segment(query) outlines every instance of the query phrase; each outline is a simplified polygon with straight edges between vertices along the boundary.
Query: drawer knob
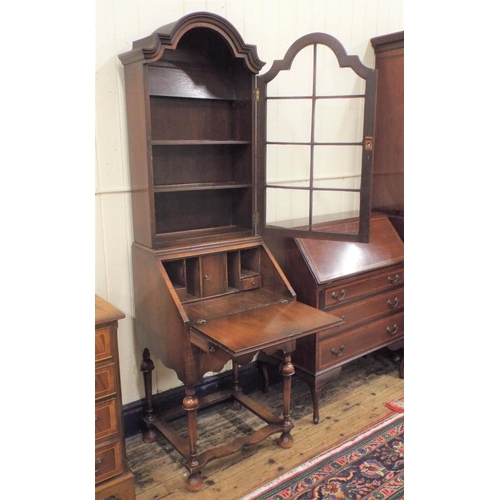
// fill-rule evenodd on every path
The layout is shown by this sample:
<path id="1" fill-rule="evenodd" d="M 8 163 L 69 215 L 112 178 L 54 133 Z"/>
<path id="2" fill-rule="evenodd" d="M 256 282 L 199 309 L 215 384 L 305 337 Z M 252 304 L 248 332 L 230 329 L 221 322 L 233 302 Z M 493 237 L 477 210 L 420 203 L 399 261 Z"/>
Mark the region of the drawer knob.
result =
<path id="1" fill-rule="evenodd" d="M 387 279 L 389 283 L 395 283 L 400 280 L 400 275 L 398 274 L 397 273 L 394 277 L 390 276 Z"/>
<path id="2" fill-rule="evenodd" d="M 207 275 L 205 275 L 204 278 L 207 282 L 208 281 L 210 280 L 210 277 Z"/>
<path id="3" fill-rule="evenodd" d="M 389 327 L 386 327 L 386 332 L 392 336 L 396 334 L 398 330 L 398 325 L 396 324 L 394 324 L 393 328 Z"/>
<path id="4" fill-rule="evenodd" d="M 332 292 L 331 296 L 333 300 L 334 299 L 340 301 L 344 299 L 346 295 L 346 290 L 342 288 L 340 298 L 339 295 L 338 297 L 336 292 Z"/>
<path id="5" fill-rule="evenodd" d="M 101 457 L 100 459 L 99 457 L 95 462 L 95 472 L 96 474 L 99 470 L 99 466 L 101 465 L 102 461 Z"/>
<path id="6" fill-rule="evenodd" d="M 339 357 L 344 353 L 345 349 L 345 345 L 341 345 L 339 352 L 337 352 L 335 348 L 332 348 L 331 350 L 331 354 L 336 356 Z"/>
<path id="7" fill-rule="evenodd" d="M 399 298 L 396 297 L 393 302 L 390 298 L 387 302 L 388 306 L 392 308 L 394 308 L 398 306 L 399 304 Z"/>

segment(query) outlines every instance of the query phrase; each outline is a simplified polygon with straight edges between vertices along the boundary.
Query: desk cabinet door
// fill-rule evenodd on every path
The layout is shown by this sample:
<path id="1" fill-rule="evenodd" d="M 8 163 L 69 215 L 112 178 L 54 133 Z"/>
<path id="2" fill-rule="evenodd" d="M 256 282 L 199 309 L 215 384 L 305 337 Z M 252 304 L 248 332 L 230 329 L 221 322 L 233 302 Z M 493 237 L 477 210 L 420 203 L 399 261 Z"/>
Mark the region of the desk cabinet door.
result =
<path id="1" fill-rule="evenodd" d="M 202 280 L 203 296 L 207 297 L 220 294 L 227 292 L 227 276 L 226 253 L 222 254 L 215 254 L 202 257 L 201 262 L 201 276 Z"/>

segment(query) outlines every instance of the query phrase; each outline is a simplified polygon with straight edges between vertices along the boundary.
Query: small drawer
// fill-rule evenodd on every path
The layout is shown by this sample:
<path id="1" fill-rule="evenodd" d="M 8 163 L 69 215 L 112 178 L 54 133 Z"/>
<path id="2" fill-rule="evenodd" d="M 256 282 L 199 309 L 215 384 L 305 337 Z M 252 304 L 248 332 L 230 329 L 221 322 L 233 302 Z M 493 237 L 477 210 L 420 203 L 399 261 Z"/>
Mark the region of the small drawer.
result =
<path id="1" fill-rule="evenodd" d="M 343 280 L 332 286 L 325 289 L 323 293 L 323 297 L 324 307 L 334 306 L 338 306 L 362 296 L 367 296 L 383 290 L 402 285 L 404 283 L 403 266 L 395 268 L 389 269 L 374 273 L 369 273 L 357 279 L 349 280 Z"/>
<path id="2" fill-rule="evenodd" d="M 112 358 L 112 331 L 110 327 L 105 327 L 101 328 L 97 328 L 95 331 L 95 360 L 96 362 Z"/>
<path id="3" fill-rule="evenodd" d="M 397 314 L 387 317 L 367 325 L 352 330 L 328 339 L 321 341 L 319 347 L 319 370 L 323 370 L 339 364 L 343 364 L 347 360 L 352 358 L 382 347 L 402 338 L 404 333 L 404 313 L 402 312 Z"/>
<path id="4" fill-rule="evenodd" d="M 104 366 L 96 368 L 95 373 L 95 398 L 96 400 L 109 395 L 116 393 L 116 373 L 114 364 L 109 364 Z"/>
<path id="5" fill-rule="evenodd" d="M 336 333 L 355 327 L 360 324 L 365 323 L 383 315 L 400 312 L 404 306 L 404 287 L 400 288 L 364 299 L 362 298 L 352 303 L 339 307 L 333 308 L 327 312 L 339 317 L 345 321 L 337 327 Z M 322 334 L 320 338 L 326 338 Z"/>
<path id="6" fill-rule="evenodd" d="M 243 291 L 248 290 L 259 288 L 261 287 L 261 276 L 259 275 L 253 275 L 255 276 L 244 277 L 246 278 L 241 278 L 239 284 L 239 290 Z"/>
<path id="7" fill-rule="evenodd" d="M 95 482 L 98 483 L 113 477 L 123 472 L 122 451 L 120 440 L 112 443 L 108 443 L 96 447 L 95 454 Z"/>
<path id="8" fill-rule="evenodd" d="M 117 423 L 116 400 L 115 398 L 99 403 L 96 403 L 95 408 L 95 440 L 101 440 L 112 435 L 117 432 Z"/>

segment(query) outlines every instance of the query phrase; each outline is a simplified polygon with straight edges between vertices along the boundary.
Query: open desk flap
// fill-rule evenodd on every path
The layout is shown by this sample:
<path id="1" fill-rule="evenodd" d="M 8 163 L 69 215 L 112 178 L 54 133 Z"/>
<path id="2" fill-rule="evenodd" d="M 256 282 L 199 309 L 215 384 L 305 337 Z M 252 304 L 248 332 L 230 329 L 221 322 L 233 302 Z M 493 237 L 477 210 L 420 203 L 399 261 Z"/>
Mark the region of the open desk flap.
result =
<path id="1" fill-rule="evenodd" d="M 283 302 L 214 319 L 192 325 L 191 330 L 194 336 L 207 341 L 209 345 L 220 348 L 235 357 L 258 352 L 264 349 L 282 344 L 294 339 L 336 326 L 342 319 L 296 301 L 283 301 Z M 199 343 L 192 337 L 192 342 L 198 345 Z"/>

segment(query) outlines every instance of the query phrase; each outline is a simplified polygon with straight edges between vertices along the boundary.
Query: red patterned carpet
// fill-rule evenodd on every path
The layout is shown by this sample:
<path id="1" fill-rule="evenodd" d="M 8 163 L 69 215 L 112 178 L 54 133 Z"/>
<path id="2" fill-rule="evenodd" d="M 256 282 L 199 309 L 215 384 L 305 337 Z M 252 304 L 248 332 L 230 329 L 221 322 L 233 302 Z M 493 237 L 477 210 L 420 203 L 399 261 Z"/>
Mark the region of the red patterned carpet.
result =
<path id="1" fill-rule="evenodd" d="M 261 487 L 240 500 L 317 500 L 391 500 L 404 498 L 404 403 L 402 397 L 390 406 L 396 412 L 390 414 L 380 421 L 363 430 L 351 439 L 335 445 L 329 450 Z"/>

